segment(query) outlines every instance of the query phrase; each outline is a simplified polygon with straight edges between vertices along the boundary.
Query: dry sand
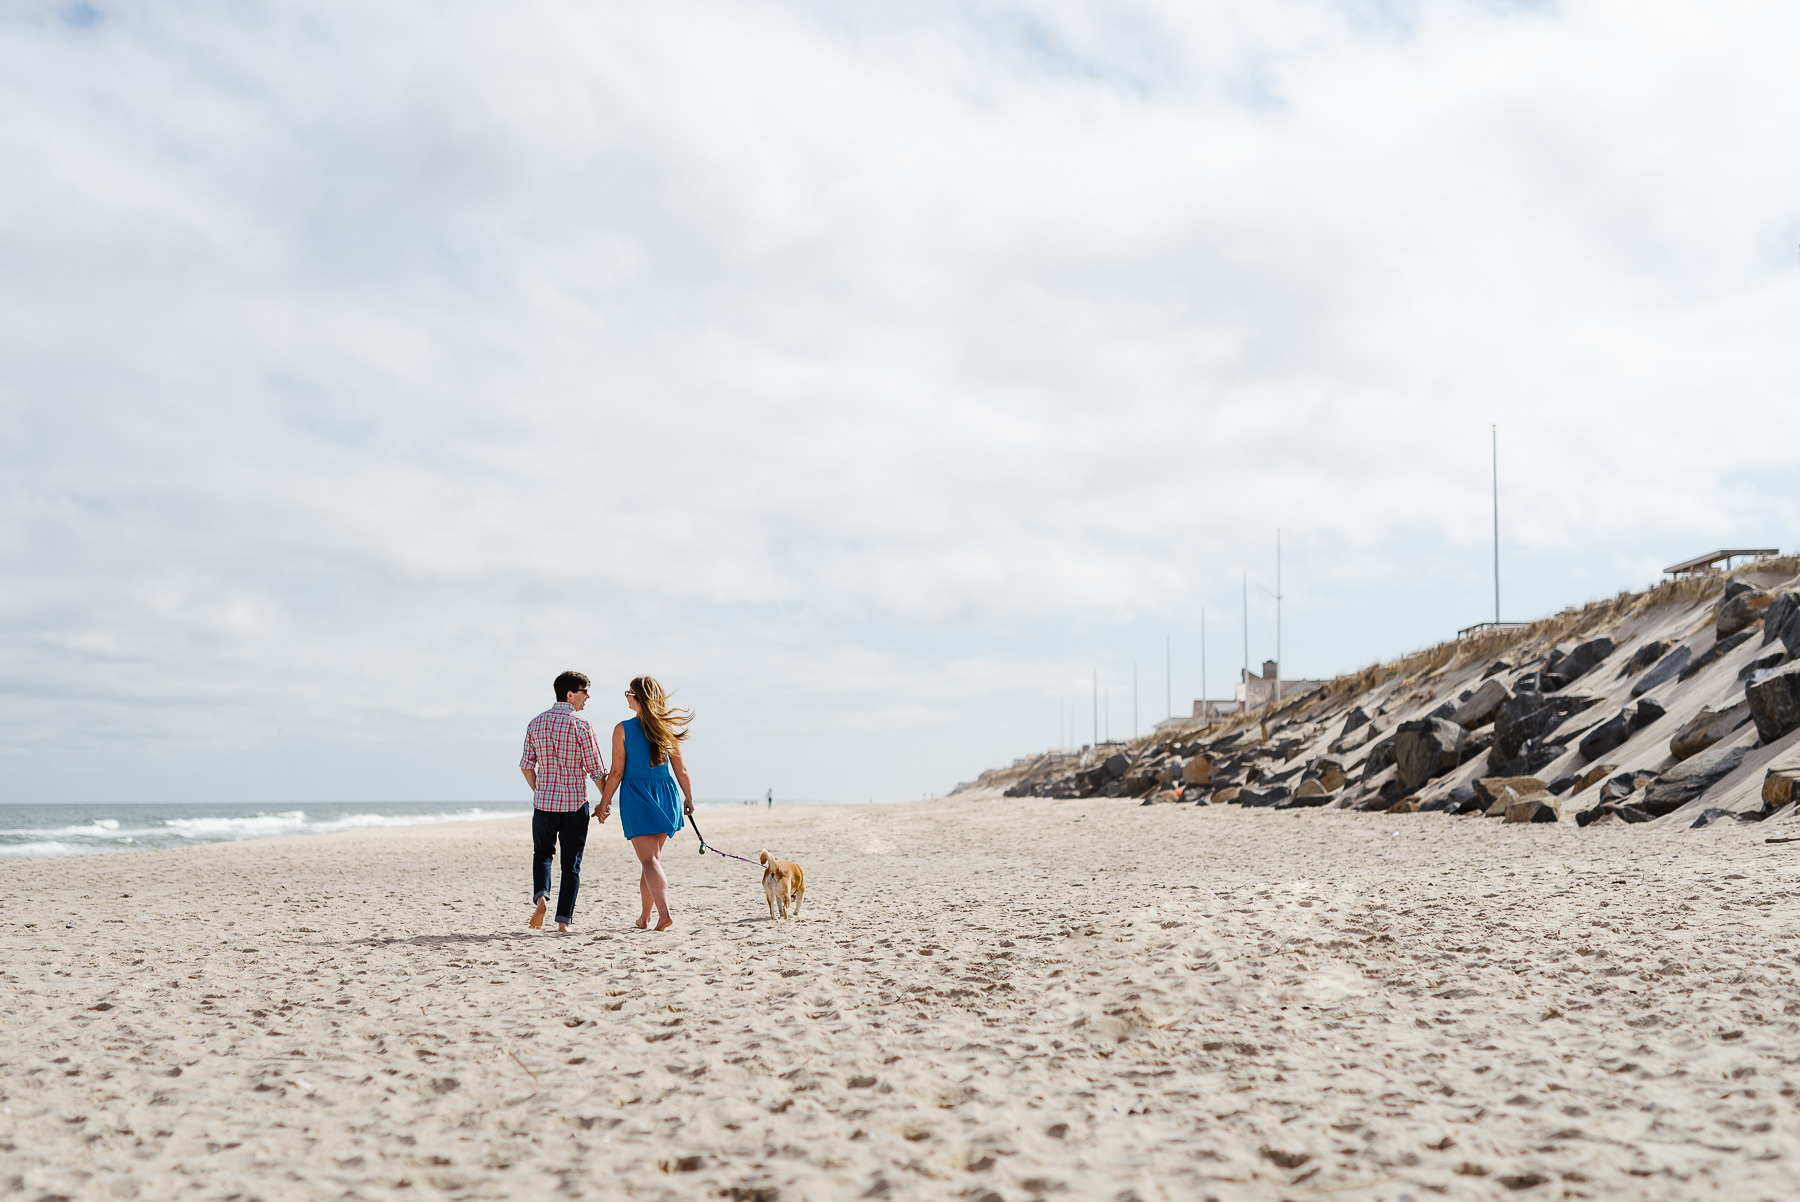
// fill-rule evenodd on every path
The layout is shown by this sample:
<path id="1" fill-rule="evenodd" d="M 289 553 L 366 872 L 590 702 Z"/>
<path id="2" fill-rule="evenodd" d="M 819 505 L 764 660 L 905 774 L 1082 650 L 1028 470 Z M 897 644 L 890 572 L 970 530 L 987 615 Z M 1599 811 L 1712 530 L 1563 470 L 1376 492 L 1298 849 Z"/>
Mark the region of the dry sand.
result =
<path id="1" fill-rule="evenodd" d="M 696 854 L 685 833 L 668 858 L 682 927 L 670 935 L 635 932 L 633 874 L 615 825 L 592 842 L 577 935 L 527 932 L 525 822 L 380 831 L 138 854 L 0 863 L 0 1188 L 21 1198 L 940 1198 L 1063 1199 L 1790 1198 L 1800 1191 L 1796 955 L 1800 845 L 1765 845 L 1778 824 L 1697 830 L 1515 826 L 1441 817 L 1136 806 L 1128 802 L 960 801 L 893 806 L 726 811 L 707 815 L 708 837 L 746 855 L 765 846 L 805 864 L 810 890 L 802 921 L 771 924 L 752 867 Z"/>

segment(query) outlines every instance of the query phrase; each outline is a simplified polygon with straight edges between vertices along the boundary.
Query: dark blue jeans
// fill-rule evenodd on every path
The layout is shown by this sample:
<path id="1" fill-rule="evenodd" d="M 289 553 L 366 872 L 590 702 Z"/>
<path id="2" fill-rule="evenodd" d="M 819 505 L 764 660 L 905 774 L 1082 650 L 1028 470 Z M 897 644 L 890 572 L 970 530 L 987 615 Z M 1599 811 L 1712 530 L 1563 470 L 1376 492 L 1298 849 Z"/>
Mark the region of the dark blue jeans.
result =
<path id="1" fill-rule="evenodd" d="M 579 888 L 580 867 L 588 831 L 589 810 L 586 803 L 575 811 L 559 812 L 534 809 L 532 830 L 534 847 L 533 864 L 533 902 L 549 897 L 551 868 L 559 839 L 561 846 L 561 873 L 554 920 L 560 923 L 570 923 Z"/>

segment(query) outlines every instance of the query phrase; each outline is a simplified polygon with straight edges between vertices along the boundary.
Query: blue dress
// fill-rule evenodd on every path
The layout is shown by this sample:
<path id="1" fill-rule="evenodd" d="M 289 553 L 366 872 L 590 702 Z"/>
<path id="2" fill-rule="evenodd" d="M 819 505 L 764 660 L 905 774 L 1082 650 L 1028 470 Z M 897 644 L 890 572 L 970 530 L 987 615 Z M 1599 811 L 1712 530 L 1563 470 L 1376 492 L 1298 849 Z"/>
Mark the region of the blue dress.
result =
<path id="1" fill-rule="evenodd" d="M 625 746 L 624 771 L 618 793 L 618 807 L 624 836 L 628 839 L 646 835 L 672 835 L 684 827 L 682 798 L 668 761 L 653 766 L 651 749 L 642 731 L 639 719 L 634 717 L 622 723 Z"/>

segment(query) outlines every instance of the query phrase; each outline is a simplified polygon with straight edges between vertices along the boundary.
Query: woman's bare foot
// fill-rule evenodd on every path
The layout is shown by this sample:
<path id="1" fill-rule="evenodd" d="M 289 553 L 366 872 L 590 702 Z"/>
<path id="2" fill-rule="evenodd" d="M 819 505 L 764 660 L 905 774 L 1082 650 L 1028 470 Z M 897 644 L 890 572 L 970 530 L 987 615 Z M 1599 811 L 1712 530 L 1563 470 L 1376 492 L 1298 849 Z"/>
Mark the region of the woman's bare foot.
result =
<path id="1" fill-rule="evenodd" d="M 646 930 L 649 928 L 650 913 L 644 913 L 634 924 L 637 929 Z"/>
<path id="2" fill-rule="evenodd" d="M 675 925 L 672 917 L 665 916 L 655 929 L 660 932 L 670 929 Z"/>
<path id="3" fill-rule="evenodd" d="M 530 920 L 529 925 L 531 929 L 542 929 L 547 911 L 547 899 L 540 899 Z"/>

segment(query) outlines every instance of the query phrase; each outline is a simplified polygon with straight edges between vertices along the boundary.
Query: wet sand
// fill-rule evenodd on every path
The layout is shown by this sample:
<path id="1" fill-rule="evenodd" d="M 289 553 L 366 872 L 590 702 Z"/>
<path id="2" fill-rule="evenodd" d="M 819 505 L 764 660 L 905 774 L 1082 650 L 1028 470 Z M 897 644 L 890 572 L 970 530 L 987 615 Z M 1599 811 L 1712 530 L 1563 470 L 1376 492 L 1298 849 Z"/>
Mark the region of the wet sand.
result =
<path id="1" fill-rule="evenodd" d="M 799 807 L 703 813 L 709 839 L 745 856 L 765 846 L 807 868 L 805 917 L 771 924 L 753 867 L 695 853 L 685 832 L 667 856 L 681 927 L 668 935 L 635 931 L 635 872 L 615 824 L 591 841 L 576 934 L 527 932 L 526 822 L 383 830 L 157 852 L 0 863 L 0 1185 L 23 1198 L 397 1198 L 1068 1199 L 1791 1198 L 1799 1174 L 1800 846 L 1763 843 L 1800 825 L 1588 829 L 1415 815 L 961 799 L 890 807 Z"/>

